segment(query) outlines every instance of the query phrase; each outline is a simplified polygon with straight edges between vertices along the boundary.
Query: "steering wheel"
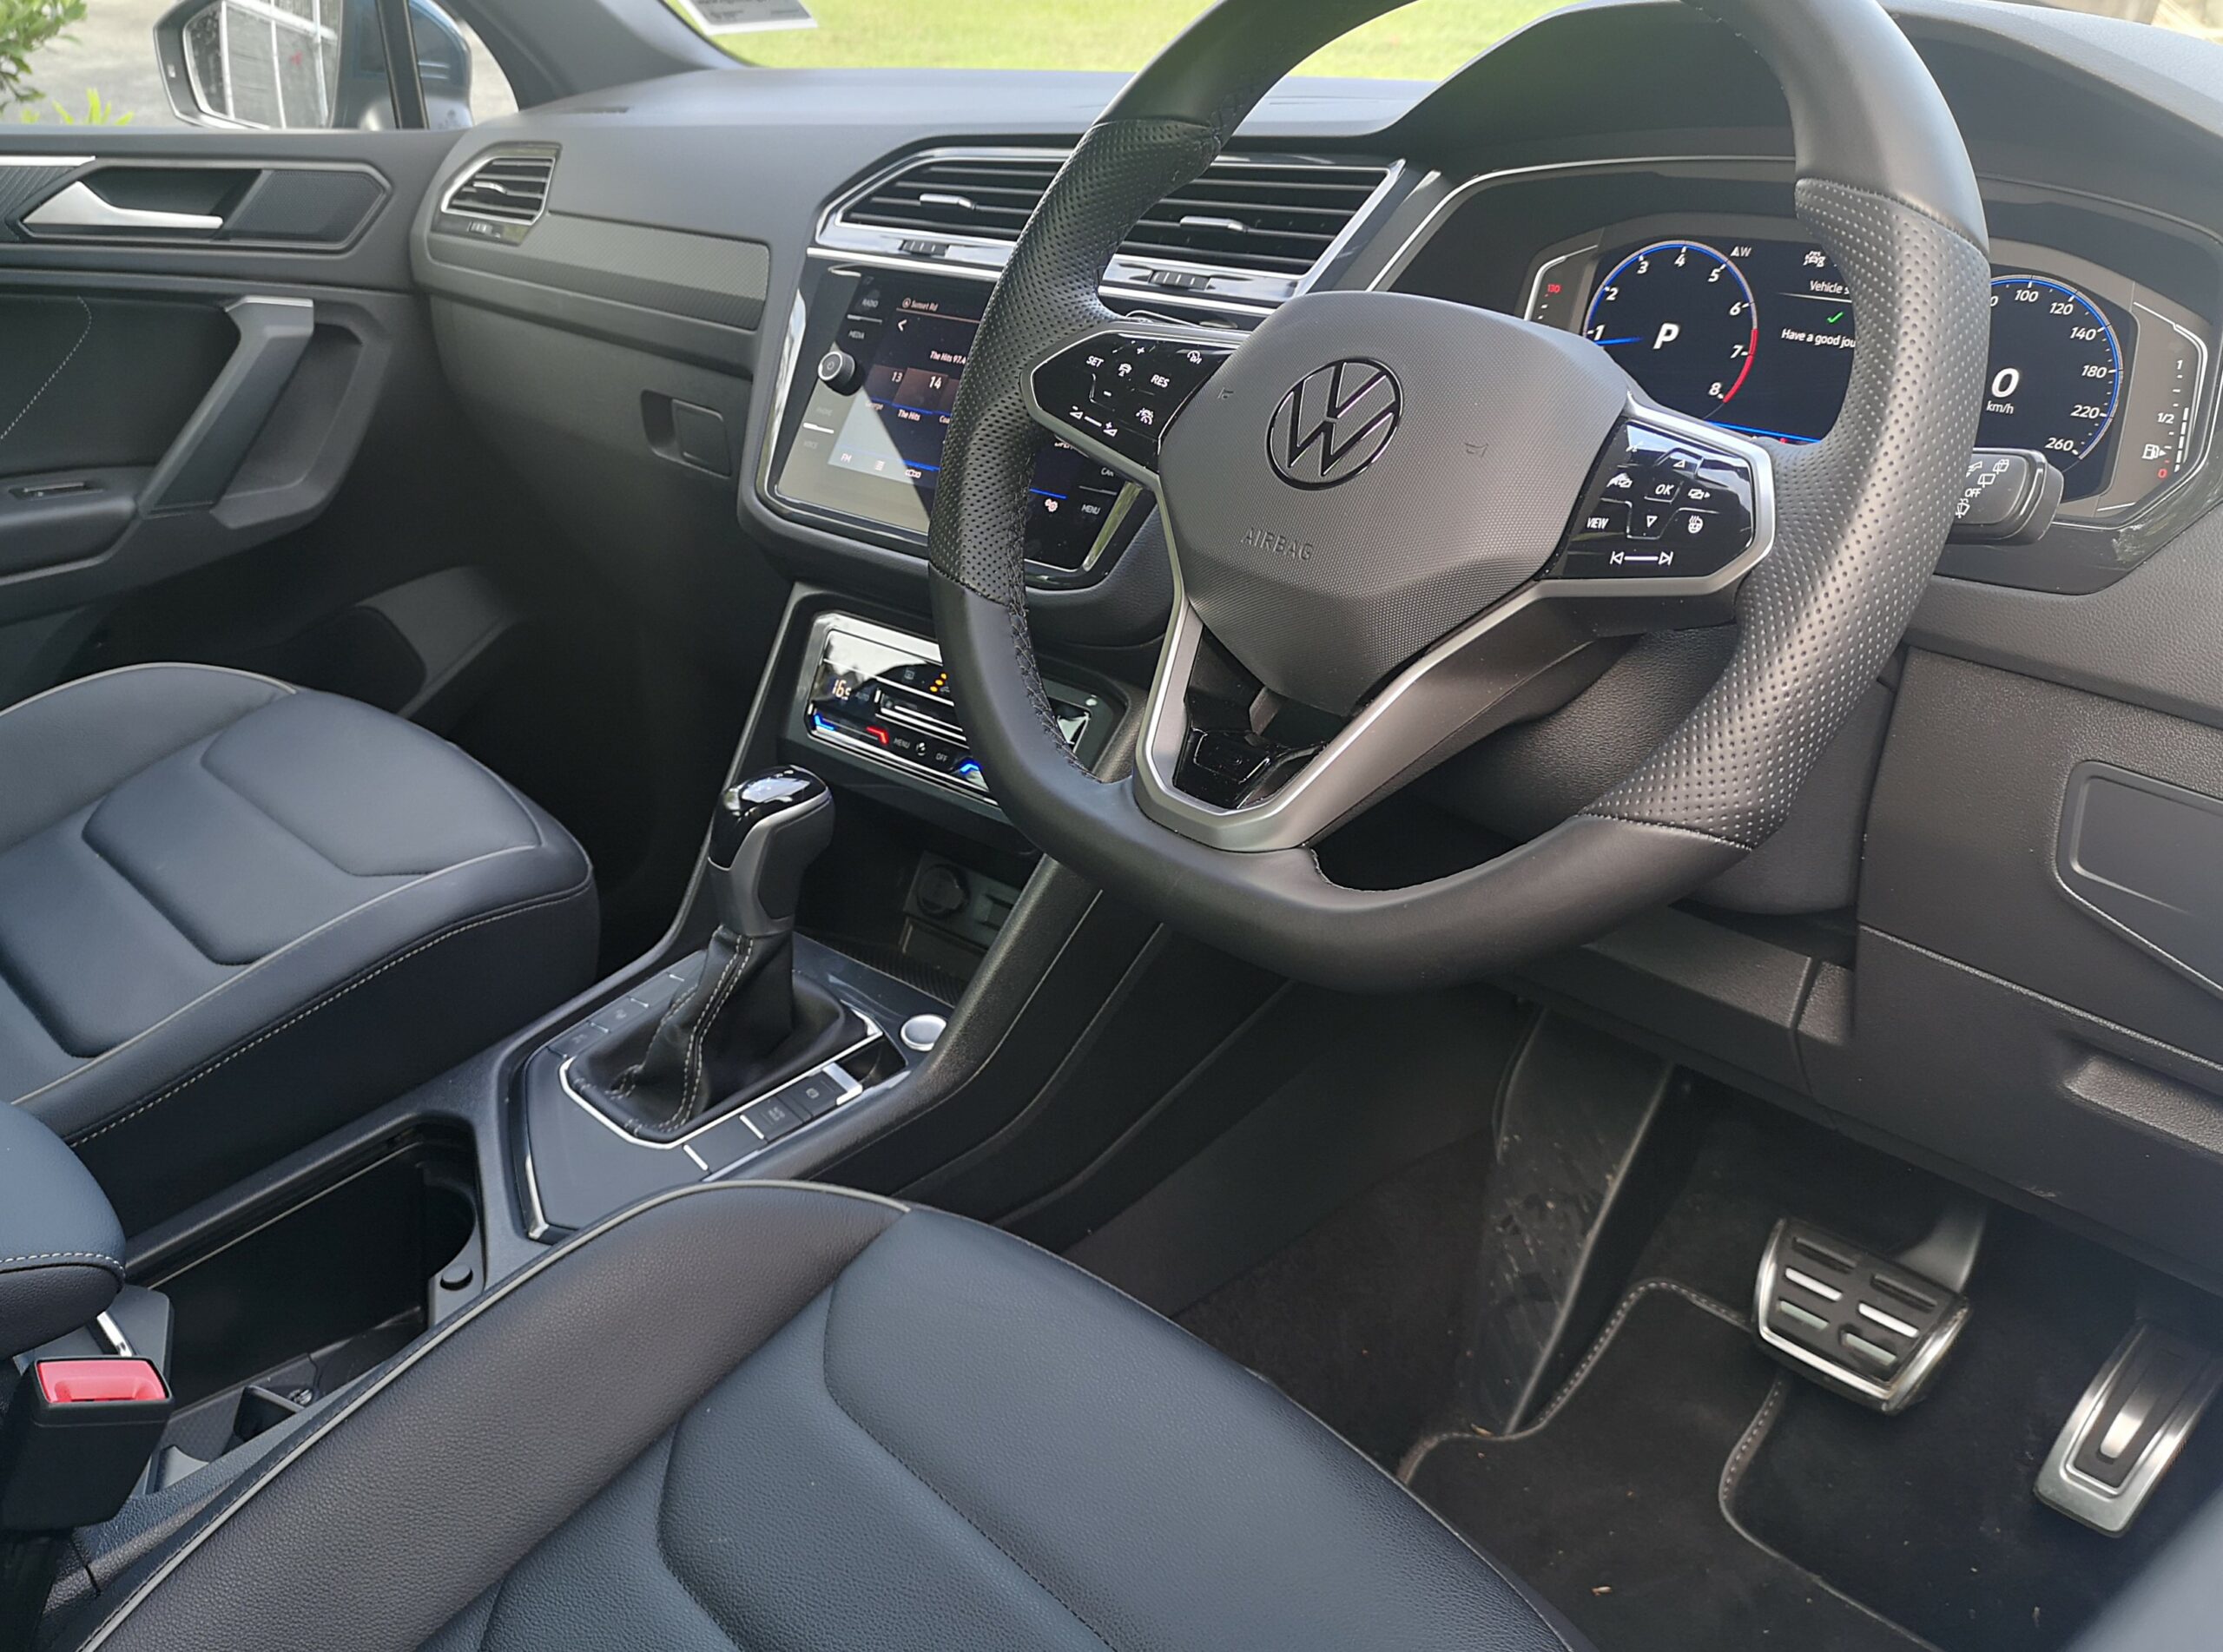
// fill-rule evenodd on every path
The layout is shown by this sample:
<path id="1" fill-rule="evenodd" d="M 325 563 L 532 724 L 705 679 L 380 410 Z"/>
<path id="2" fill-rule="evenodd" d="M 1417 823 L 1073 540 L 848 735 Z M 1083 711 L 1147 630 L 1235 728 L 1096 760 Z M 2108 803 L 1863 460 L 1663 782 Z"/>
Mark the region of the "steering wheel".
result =
<path id="1" fill-rule="evenodd" d="M 1316 49 L 1402 0 L 1222 0 L 1140 74 L 1083 138 L 1022 234 L 979 329 L 947 438 L 930 541 L 934 617 L 974 747 L 999 802 L 1042 849 L 1181 929 L 1288 976 L 1375 991 L 1474 977 L 1593 938 L 1720 874 L 1775 832 L 1812 764 L 1900 640 L 1943 547 L 1975 436 L 1988 338 L 1989 274 L 1982 207 L 1962 139 L 1925 66 L 1875 0 L 1688 0 L 1742 36 L 1775 72 L 1792 114 L 1798 215 L 1841 267 L 1861 321 L 1850 386 L 1834 430 L 1810 447 L 1755 443 L 1659 408 L 1592 342 L 1519 319 L 1416 296 L 1329 290 L 1296 297 L 1250 334 L 1123 320 L 1100 301 L 1103 273 L 1142 214 L 1203 171 L 1265 91 Z M 1492 729 L 1554 708 L 1588 679 L 1578 660 L 1600 638 L 1734 620 L 1739 640 L 1719 680 L 1631 777 L 1539 839 L 1460 874 L 1388 892 L 1332 883 L 1311 847 L 1338 825 Z M 1176 572 L 1174 611 L 1128 775 L 1099 780 L 1074 760 L 1041 688 L 1026 615 L 1023 524 L 1033 456 L 1053 434 L 1144 483 L 1158 497 Z"/>

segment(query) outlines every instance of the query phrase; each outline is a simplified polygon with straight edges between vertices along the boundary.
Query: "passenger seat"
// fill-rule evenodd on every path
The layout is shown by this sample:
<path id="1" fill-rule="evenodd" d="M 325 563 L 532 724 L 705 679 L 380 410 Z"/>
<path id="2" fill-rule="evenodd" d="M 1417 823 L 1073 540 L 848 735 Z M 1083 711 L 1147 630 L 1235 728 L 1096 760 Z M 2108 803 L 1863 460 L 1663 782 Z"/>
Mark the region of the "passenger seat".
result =
<path id="1" fill-rule="evenodd" d="M 136 1233 L 455 1063 L 586 984 L 596 957 L 598 910 L 588 857 L 559 824 L 445 740 L 366 705 L 245 673 L 193 665 L 144 665 L 74 681 L 0 712 L 0 1092 L 70 1140 Z"/>

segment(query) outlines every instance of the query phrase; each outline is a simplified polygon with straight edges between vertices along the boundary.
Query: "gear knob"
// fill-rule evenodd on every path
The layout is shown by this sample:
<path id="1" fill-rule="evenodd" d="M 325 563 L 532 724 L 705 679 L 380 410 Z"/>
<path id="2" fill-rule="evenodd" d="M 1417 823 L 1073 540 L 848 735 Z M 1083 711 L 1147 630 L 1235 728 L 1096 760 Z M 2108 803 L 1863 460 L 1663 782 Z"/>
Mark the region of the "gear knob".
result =
<path id="1" fill-rule="evenodd" d="M 723 927 L 740 936 L 762 939 L 793 929 L 803 874 L 829 843 L 834 829 L 834 801 L 829 787 L 808 770 L 791 767 L 771 769 L 727 789 L 716 811 L 709 854 L 709 870 Z"/>

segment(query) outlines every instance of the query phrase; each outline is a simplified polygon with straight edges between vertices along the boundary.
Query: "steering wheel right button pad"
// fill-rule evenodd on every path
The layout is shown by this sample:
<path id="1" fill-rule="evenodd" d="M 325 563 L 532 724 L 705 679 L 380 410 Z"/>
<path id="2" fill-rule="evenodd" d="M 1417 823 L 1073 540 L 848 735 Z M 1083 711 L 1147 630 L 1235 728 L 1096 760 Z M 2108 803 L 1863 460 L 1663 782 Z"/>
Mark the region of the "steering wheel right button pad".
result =
<path id="1" fill-rule="evenodd" d="M 1632 419 L 1624 422 L 1606 445 L 1591 475 L 1564 549 L 1546 571 L 1547 578 L 1613 580 L 1709 577 L 1718 574 L 1751 550 L 1755 537 L 1755 487 L 1752 466 L 1744 457 L 1694 438 Z"/>

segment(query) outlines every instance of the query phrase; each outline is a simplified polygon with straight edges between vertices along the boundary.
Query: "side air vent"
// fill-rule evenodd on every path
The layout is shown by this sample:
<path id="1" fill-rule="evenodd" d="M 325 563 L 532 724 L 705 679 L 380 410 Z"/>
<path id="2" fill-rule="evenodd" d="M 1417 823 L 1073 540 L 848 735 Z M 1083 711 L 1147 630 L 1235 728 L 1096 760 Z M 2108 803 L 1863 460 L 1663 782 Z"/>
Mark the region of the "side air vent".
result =
<path id="1" fill-rule="evenodd" d="M 1287 157 L 1222 156 L 1197 181 L 1176 192 L 1144 218 L 1121 248 L 1121 260 L 1156 267 L 1199 267 L 1237 277 L 1262 276 L 1290 286 L 1310 273 L 1392 174 L 1385 165 Z M 920 159 L 883 175 L 837 208 L 828 224 L 837 240 L 843 231 L 875 232 L 914 242 L 1013 243 L 1065 159 L 1061 153 L 944 153 Z"/>
<path id="2" fill-rule="evenodd" d="M 479 161 L 450 190 L 442 206 L 445 212 L 501 223 L 524 226 L 533 224 L 544 213 L 555 163 L 555 155 L 546 152 L 499 152 Z"/>

